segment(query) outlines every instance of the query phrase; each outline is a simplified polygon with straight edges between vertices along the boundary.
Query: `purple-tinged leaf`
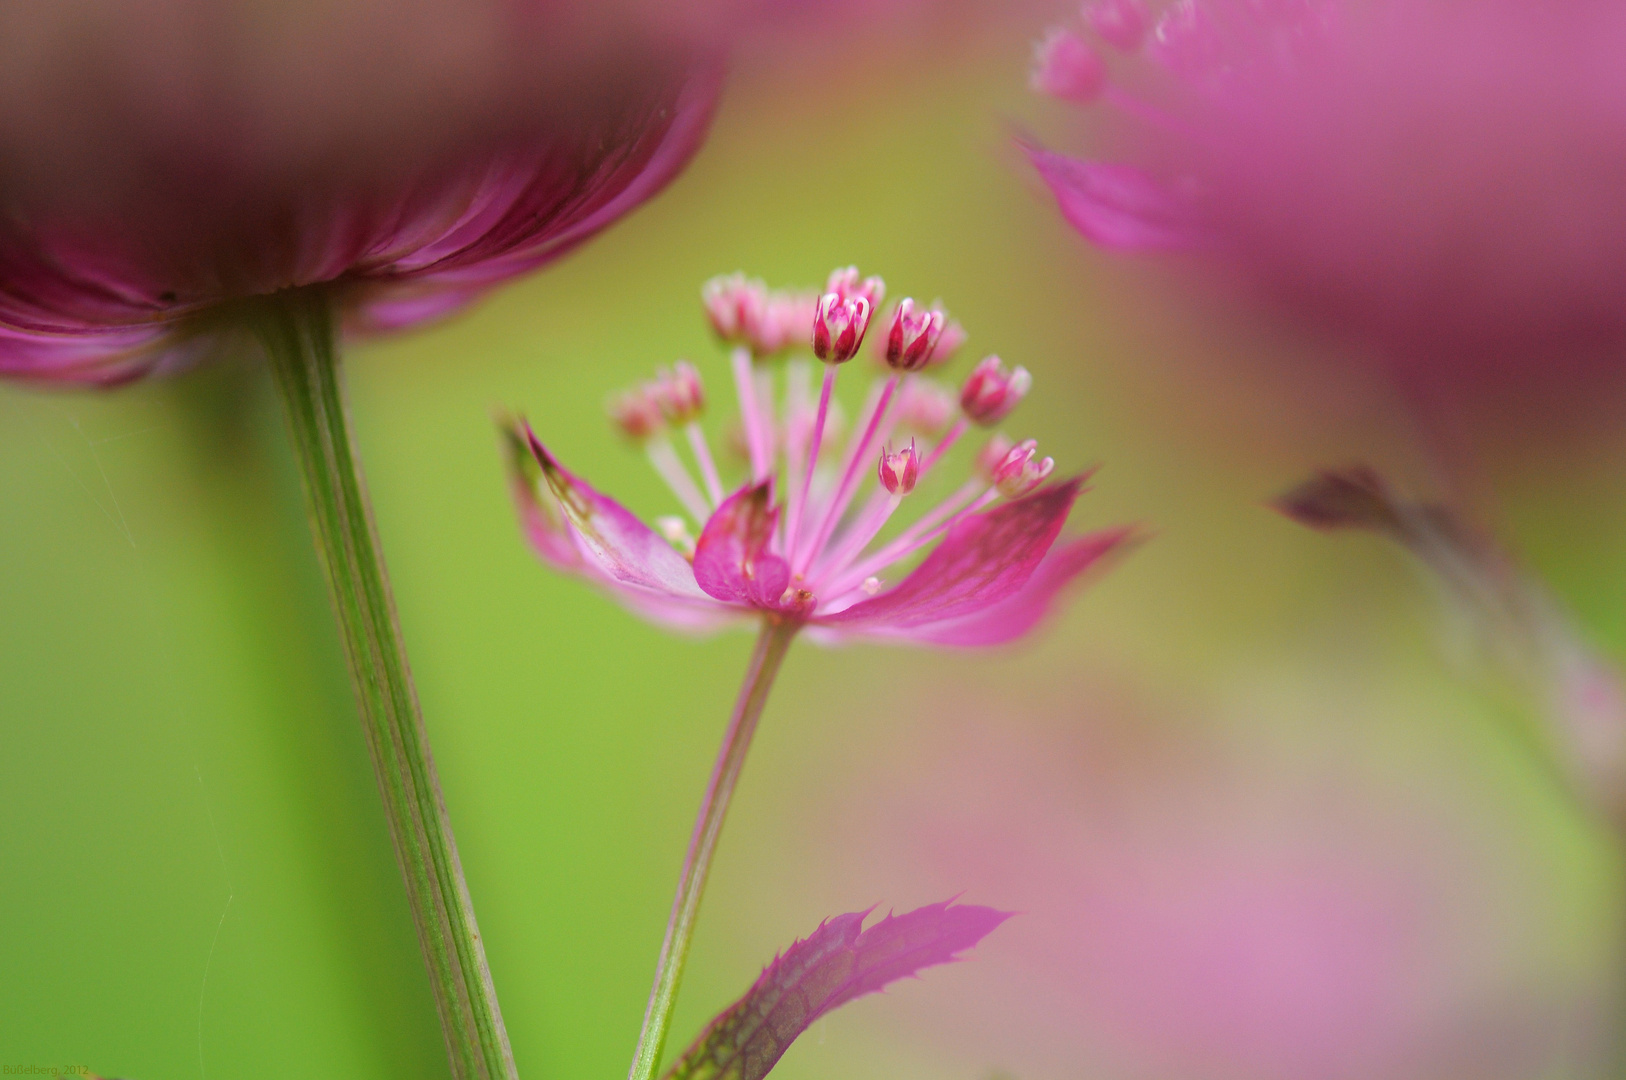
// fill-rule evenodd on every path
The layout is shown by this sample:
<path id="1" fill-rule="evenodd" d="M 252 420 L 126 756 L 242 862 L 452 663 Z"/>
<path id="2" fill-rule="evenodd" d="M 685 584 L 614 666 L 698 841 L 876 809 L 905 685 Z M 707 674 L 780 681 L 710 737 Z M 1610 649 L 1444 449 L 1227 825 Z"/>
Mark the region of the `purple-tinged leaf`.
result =
<path id="1" fill-rule="evenodd" d="M 860 929 L 868 911 L 845 914 L 825 921 L 810 937 L 793 945 L 766 968 L 747 994 L 717 1017 L 666 1075 L 664 1080 L 762 1080 L 798 1035 L 820 1017 L 836 1007 L 930 966 L 953 961 L 1011 916 L 989 907 L 942 902 L 883 919 L 866 930 Z"/>
<path id="2" fill-rule="evenodd" d="M 1365 465 L 1322 471 L 1271 502 L 1275 508 L 1293 520 L 1316 530 L 1362 529 L 1394 538 L 1428 562 L 1434 563 L 1442 554 L 1485 561 L 1490 555 L 1491 545 L 1449 508 L 1440 504 L 1416 502 L 1402 498 L 1376 471 Z"/>
<path id="3" fill-rule="evenodd" d="M 1296 522 L 1311 528 L 1324 531 L 1348 528 L 1357 528 L 1390 533 L 1398 533 L 1401 515 L 1393 493 L 1375 471 L 1364 465 L 1338 470 L 1323 470 L 1271 502 L 1272 506 Z"/>

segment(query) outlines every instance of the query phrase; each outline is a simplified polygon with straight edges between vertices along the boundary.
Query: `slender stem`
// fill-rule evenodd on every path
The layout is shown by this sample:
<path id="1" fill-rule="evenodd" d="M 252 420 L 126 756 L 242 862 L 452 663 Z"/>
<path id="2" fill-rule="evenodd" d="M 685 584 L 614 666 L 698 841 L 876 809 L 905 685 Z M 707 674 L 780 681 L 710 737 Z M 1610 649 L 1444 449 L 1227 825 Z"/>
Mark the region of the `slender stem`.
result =
<path id="1" fill-rule="evenodd" d="M 276 296 L 253 313 L 251 321 L 271 362 L 299 460 L 314 538 L 327 578 L 378 783 L 440 1015 L 454 1077 L 458 1080 L 516 1080 L 517 1075 L 413 686 L 340 383 L 332 313 L 325 296 L 315 292 L 289 292 Z"/>
<path id="2" fill-rule="evenodd" d="M 652 1080 L 659 1065 L 701 899 L 727 809 L 767 696 L 800 623 L 771 618 L 766 619 L 757 642 L 698 814 L 674 900 L 643 1024 L 628 1080 Z"/>

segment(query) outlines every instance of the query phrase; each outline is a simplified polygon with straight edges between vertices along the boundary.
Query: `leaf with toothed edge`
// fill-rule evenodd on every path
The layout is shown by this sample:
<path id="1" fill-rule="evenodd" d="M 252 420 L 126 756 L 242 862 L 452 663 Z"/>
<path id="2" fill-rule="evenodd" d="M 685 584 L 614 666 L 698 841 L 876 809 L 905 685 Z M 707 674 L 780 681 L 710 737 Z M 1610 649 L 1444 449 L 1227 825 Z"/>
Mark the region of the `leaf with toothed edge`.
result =
<path id="1" fill-rule="evenodd" d="M 1010 917 L 1010 913 L 975 905 L 959 905 L 950 900 L 884 919 L 865 930 L 861 926 L 869 911 L 844 914 L 825 921 L 809 938 L 795 943 L 766 968 L 745 996 L 717 1016 L 662 1080 L 762 1080 L 802 1031 L 830 1010 L 928 967 L 952 961 Z"/>

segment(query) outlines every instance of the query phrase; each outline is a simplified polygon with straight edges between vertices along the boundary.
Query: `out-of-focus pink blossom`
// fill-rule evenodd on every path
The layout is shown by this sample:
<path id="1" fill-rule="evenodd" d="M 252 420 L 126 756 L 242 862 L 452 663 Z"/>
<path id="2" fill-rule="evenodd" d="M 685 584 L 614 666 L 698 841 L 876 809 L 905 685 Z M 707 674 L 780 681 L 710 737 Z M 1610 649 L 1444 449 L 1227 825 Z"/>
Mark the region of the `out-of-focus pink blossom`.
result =
<path id="1" fill-rule="evenodd" d="M 1031 377 L 1024 367 L 1006 369 L 999 356 L 990 355 L 982 360 L 974 369 L 963 386 L 960 399 L 961 408 L 969 420 L 983 426 L 993 426 L 1003 421 L 1030 390 L 1032 383 Z"/>
<path id="2" fill-rule="evenodd" d="M 883 449 L 902 419 L 900 384 L 921 377 L 895 371 L 875 386 L 854 435 L 838 448 L 828 419 L 837 365 L 830 363 L 816 411 L 807 360 L 791 361 L 784 413 L 774 408 L 773 372 L 754 355 L 723 294 L 758 295 L 741 279 L 707 288 L 706 305 L 738 343 L 733 359 L 749 473 L 743 485 L 727 495 L 706 437 L 694 418 L 660 407 L 662 388 L 676 373 L 617 399 L 611 414 L 624 432 L 638 435 L 656 469 L 689 517 L 661 519 L 658 532 L 571 473 L 522 425 L 509 429 L 512 484 L 528 534 L 545 562 L 592 582 L 644 617 L 679 629 L 705 630 L 764 616 L 808 625 L 824 641 L 854 637 L 971 647 L 1011 641 L 1035 628 L 1067 585 L 1126 540 L 1130 532 L 1119 528 L 1059 542 L 1062 527 L 1083 484 L 1082 476 L 1046 486 L 1055 462 L 1037 458 L 1035 443 L 1000 444 L 1000 460 L 972 477 L 888 540 L 880 537 L 898 508 L 968 427 L 963 418 L 923 452 L 912 438 L 902 450 Z M 699 481 L 678 456 L 670 434 L 680 430 L 691 449 Z M 890 586 L 882 578 L 921 553 L 926 558 Z M 868 308 L 868 297 L 829 292 L 825 300 Z M 704 398 L 693 369 L 684 369 L 688 397 Z M 876 482 L 868 495 L 862 489 L 872 461 Z"/>
<path id="3" fill-rule="evenodd" d="M 901 371 L 916 371 L 931 365 L 935 358 L 935 353 L 944 330 L 946 316 L 939 305 L 927 310 L 917 311 L 913 299 L 906 298 L 898 304 L 893 313 L 886 339 L 884 359 L 888 366 Z"/>
<path id="4" fill-rule="evenodd" d="M 1484 370 L 1499 363 L 1549 366 L 1577 357 L 1618 356 L 1626 340 L 1626 69 L 1626 9 L 1607 0 L 1538 4 L 1515 0 L 1380 0 L 1372 5 L 1323 0 L 1184 0 L 1165 9 L 1138 70 L 1110 80 L 1102 96 L 1137 132 L 1136 164 L 1073 158 L 1031 147 L 1031 159 L 1075 229 L 1114 251 L 1195 251 L 1309 321 L 1378 348 L 1398 362 L 1443 372 Z M 1088 22 L 1110 41 L 1118 31 L 1093 8 Z"/>
<path id="5" fill-rule="evenodd" d="M 881 742 L 841 786 L 824 785 L 790 808 L 820 859 L 785 883 L 787 896 L 798 896 L 832 873 L 874 889 L 906 879 L 918 890 L 997 885 L 1023 915 L 1002 930 L 1000 956 L 983 961 L 982 993 L 949 1016 L 917 1009 L 893 1028 L 1009 1075 L 1212 1080 L 1499 1080 L 1584 1071 L 1566 1059 L 1586 1036 L 1565 1026 L 1597 988 L 1602 962 L 1581 975 L 1531 941 L 1569 939 L 1562 889 L 1529 878 L 1550 862 L 1454 799 L 1442 806 L 1437 778 L 1413 787 L 1384 769 L 1368 780 L 1349 746 L 1328 757 L 1259 748 L 1263 729 L 1294 730 L 1319 722 L 1362 728 L 1361 693 L 1350 685 L 1325 702 L 1327 682 L 1304 688 L 1293 713 L 1282 714 L 1284 683 L 1254 688 L 1242 713 L 1226 710 L 1224 740 L 1204 740 L 1202 723 L 1167 717 L 1113 680 L 1099 678 L 1051 696 L 1055 709 L 963 681 L 918 695 L 915 718 Z"/>
<path id="6" fill-rule="evenodd" d="M 1092 102 L 1104 89 L 1106 78 L 1105 66 L 1094 50 L 1076 34 L 1066 29 L 1058 28 L 1048 33 L 1036 47 L 1031 83 L 1034 90 L 1055 98 L 1082 103 Z"/>
<path id="7" fill-rule="evenodd" d="M 899 391 L 897 406 L 899 427 L 915 434 L 936 438 L 942 435 L 954 420 L 959 407 L 957 399 L 953 392 L 941 383 L 927 376 L 918 376 L 904 382 Z"/>
<path id="8" fill-rule="evenodd" d="M 26 5 L 0 18 L 0 153 L 9 164 L 0 182 L 0 374 L 30 379 L 106 383 L 182 366 L 215 348 L 237 304 L 288 289 L 324 288 L 355 331 L 384 331 L 444 315 L 497 284 L 557 258 L 654 194 L 682 168 L 703 138 L 720 81 L 715 59 L 669 37 L 640 32 L 628 5 L 429 2 L 403 9 L 374 0 L 339 0 L 283 10 L 234 0 L 142 0 L 129 6 Z"/>
<path id="9" fill-rule="evenodd" d="M 1141 46 L 1150 27 L 1150 19 L 1145 5 L 1139 0 L 1102 0 L 1085 7 L 1083 13 L 1085 23 L 1103 40 L 1121 52 L 1132 53 Z"/>

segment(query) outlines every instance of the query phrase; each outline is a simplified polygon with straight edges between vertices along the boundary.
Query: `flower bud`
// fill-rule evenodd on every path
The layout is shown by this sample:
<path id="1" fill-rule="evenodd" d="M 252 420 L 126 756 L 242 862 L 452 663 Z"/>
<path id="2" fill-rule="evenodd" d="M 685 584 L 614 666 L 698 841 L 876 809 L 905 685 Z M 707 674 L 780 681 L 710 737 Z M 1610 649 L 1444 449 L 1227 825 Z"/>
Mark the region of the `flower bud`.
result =
<path id="1" fill-rule="evenodd" d="M 1054 458 L 1036 459 L 1037 441 L 1029 439 L 1014 446 L 993 470 L 993 480 L 1000 493 L 1008 498 L 1017 498 L 1034 490 L 1050 475 L 1054 468 Z"/>
<path id="2" fill-rule="evenodd" d="M 805 340 L 806 331 L 814 317 L 818 301 L 818 294 L 775 290 L 767 293 L 757 318 L 747 331 L 749 342 L 754 353 L 759 357 L 771 356 Z"/>
<path id="3" fill-rule="evenodd" d="M 1092 48 L 1077 35 L 1066 29 L 1057 28 L 1050 31 L 1036 47 L 1030 85 L 1035 91 L 1058 99 L 1081 103 L 1091 102 L 1101 94 L 1106 84 L 1106 70 L 1102 61 Z"/>
<path id="4" fill-rule="evenodd" d="M 1147 33 L 1150 23 L 1148 12 L 1142 0 L 1100 0 L 1100 2 L 1085 5 L 1083 19 L 1098 36 L 1116 49 L 1126 53 L 1132 53 L 1139 49 Z"/>
<path id="5" fill-rule="evenodd" d="M 1160 62 L 1176 73 L 1189 78 L 1199 78 L 1212 73 L 1221 62 L 1222 47 L 1215 28 L 1192 0 L 1179 0 L 1164 10 L 1153 30 L 1152 48 Z"/>
<path id="6" fill-rule="evenodd" d="M 1001 434 L 994 434 L 976 456 L 975 466 L 977 473 L 990 484 L 995 483 L 995 472 L 1013 448 L 1014 444 L 1009 438 Z"/>
<path id="7" fill-rule="evenodd" d="M 926 311 L 917 311 L 912 298 L 905 298 L 894 309 L 886 342 L 885 359 L 889 367 L 902 371 L 917 371 L 931 363 L 945 324 L 945 316 L 941 308 L 936 306 Z"/>
<path id="8" fill-rule="evenodd" d="M 897 393 L 895 407 L 899 425 L 908 430 L 921 435 L 936 436 L 944 432 L 952 421 L 957 404 L 953 391 L 928 376 L 917 376 L 903 382 Z"/>
<path id="9" fill-rule="evenodd" d="M 665 420 L 675 425 L 688 423 L 699 418 L 705 407 L 703 385 L 698 371 L 688 361 L 678 361 L 673 368 L 660 371 L 649 389 Z"/>
<path id="10" fill-rule="evenodd" d="M 950 319 L 945 324 L 933 354 L 933 363 L 941 365 L 948 362 L 967 339 L 967 334 L 957 320 Z"/>
<path id="11" fill-rule="evenodd" d="M 881 453 L 878 466 L 878 477 L 881 484 L 891 495 L 907 495 L 913 491 L 919 476 L 919 459 L 914 440 L 910 439 L 909 445 L 901 450 L 894 452 L 889 445 Z"/>
<path id="12" fill-rule="evenodd" d="M 859 296 L 867 300 L 872 310 L 879 307 L 884 299 L 886 290 L 884 282 L 880 277 L 874 276 L 860 280 L 859 272 L 855 265 L 832 271 L 827 282 L 825 292 L 838 294 L 845 301 Z"/>
<path id="13" fill-rule="evenodd" d="M 1003 421 L 1031 388 L 1032 380 L 1025 368 L 1019 366 L 1012 370 L 1007 370 L 998 356 L 990 355 L 980 362 L 969 375 L 962 389 L 960 399 L 961 408 L 969 419 L 982 426 L 992 426 Z"/>
<path id="14" fill-rule="evenodd" d="M 644 384 L 615 396 L 608 404 L 607 410 L 612 421 L 626 437 L 638 442 L 644 442 L 664 428 L 664 414 L 660 399 L 652 384 Z"/>
<path id="15" fill-rule="evenodd" d="M 688 559 L 692 561 L 696 550 L 696 541 L 683 518 L 675 515 L 656 517 L 655 522 L 657 531 L 676 549 Z"/>
<path id="16" fill-rule="evenodd" d="M 742 273 L 713 277 L 702 287 L 702 301 L 708 319 L 719 338 L 729 343 L 747 343 L 755 328 L 760 325 L 767 302 L 767 290 L 760 280 L 746 279 Z"/>
<path id="17" fill-rule="evenodd" d="M 820 298 L 813 321 L 813 350 L 818 359 L 835 364 L 847 362 L 857 353 L 868 326 L 873 308 L 869 300 L 860 294 L 845 299 L 837 292 L 828 292 Z"/>

